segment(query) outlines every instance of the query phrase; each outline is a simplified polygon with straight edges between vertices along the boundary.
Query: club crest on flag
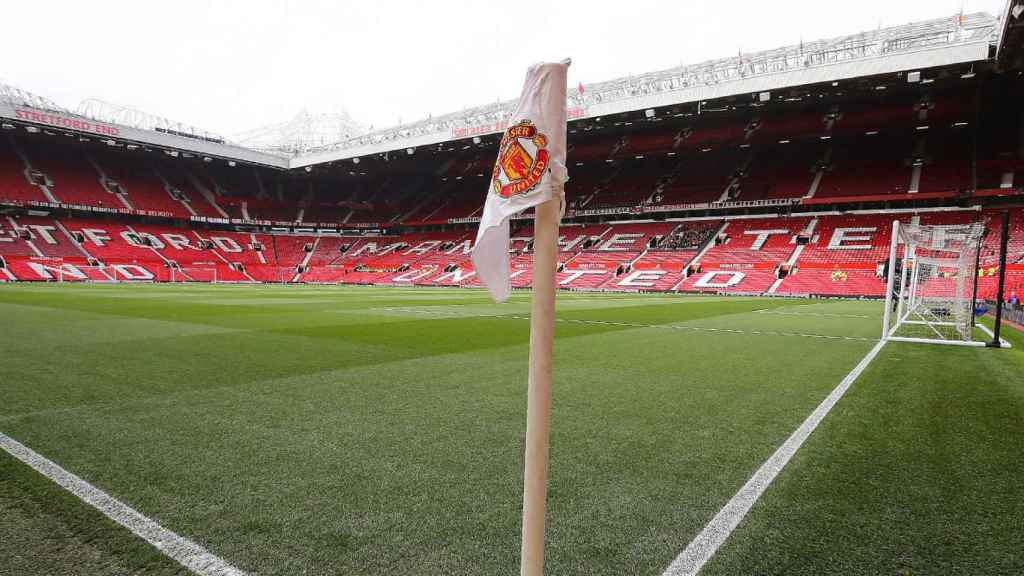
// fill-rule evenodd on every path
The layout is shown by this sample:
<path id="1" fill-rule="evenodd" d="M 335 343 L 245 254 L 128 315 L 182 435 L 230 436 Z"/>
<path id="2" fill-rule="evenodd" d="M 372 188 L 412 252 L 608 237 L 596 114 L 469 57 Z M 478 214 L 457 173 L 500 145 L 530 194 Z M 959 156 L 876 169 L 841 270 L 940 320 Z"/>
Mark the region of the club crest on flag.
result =
<path id="1" fill-rule="evenodd" d="M 523 120 L 508 128 L 503 137 L 499 147 L 498 160 L 495 164 L 492 177 L 492 191 L 503 199 L 528 193 L 540 182 L 549 163 L 548 137 L 539 132 L 531 120 Z"/>
<path id="2" fill-rule="evenodd" d="M 569 179 L 566 167 L 566 129 L 567 117 L 566 78 L 569 61 L 558 63 L 538 63 L 528 69 L 518 104 L 500 140 L 490 182 L 486 182 L 485 201 L 472 254 L 473 270 L 496 302 L 504 302 L 511 294 L 510 259 L 510 219 L 517 214 L 556 198 L 564 208 L 564 183 Z"/>

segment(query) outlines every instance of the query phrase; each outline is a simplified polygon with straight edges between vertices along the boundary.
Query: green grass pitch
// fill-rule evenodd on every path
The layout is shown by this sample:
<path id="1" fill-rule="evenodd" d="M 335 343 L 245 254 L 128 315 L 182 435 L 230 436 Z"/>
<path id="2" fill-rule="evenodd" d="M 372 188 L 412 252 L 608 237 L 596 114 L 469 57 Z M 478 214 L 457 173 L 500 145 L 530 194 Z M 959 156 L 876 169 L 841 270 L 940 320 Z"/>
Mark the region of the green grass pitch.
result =
<path id="1" fill-rule="evenodd" d="M 521 292 L 500 307 L 476 290 L 348 287 L 0 285 L 0 430 L 252 575 L 504 575 L 517 573 L 526 385 L 529 295 Z M 881 303 L 867 302 L 564 293 L 559 295 L 552 424 L 546 571 L 549 575 L 659 575 L 720 508 L 873 346 L 880 330 Z M 708 575 L 1024 574 L 1024 338 L 1012 331 L 1013 351 L 890 343 L 842 399 L 702 572 Z M 0 574 L 180 574 L 180 567 L 21 463 L 0 451 Z"/>

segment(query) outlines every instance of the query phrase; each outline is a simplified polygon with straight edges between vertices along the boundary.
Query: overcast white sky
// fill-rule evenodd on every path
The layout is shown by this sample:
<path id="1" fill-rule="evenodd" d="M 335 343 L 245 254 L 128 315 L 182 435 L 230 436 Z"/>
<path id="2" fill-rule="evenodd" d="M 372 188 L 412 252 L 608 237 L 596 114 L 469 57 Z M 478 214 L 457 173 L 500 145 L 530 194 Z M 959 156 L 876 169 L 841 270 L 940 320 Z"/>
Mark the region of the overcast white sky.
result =
<path id="1" fill-rule="evenodd" d="M 523 73 L 531 62 L 573 57 L 569 85 L 592 82 L 754 51 L 892 25 L 974 11 L 1000 12 L 1006 0 L 746 0 L 516 1 L 452 0 L 219 0 L 127 1 L 38 0 L 5 3 L 0 80 L 50 98 L 73 110 L 83 98 L 94 97 L 127 105 L 225 135 L 287 120 L 304 108 L 312 112 L 348 111 L 354 118 L 379 128 L 518 95 Z"/>

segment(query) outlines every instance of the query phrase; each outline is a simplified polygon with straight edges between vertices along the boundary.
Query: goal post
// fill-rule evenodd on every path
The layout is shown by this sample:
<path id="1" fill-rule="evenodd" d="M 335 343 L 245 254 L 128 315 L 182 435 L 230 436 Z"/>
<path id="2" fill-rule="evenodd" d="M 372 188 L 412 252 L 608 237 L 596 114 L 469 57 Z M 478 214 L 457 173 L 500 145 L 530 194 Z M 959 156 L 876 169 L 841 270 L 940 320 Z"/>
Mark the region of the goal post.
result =
<path id="1" fill-rule="evenodd" d="M 121 282 L 121 280 L 114 269 L 106 265 L 85 265 L 69 266 L 61 264 L 58 268 L 58 282 L 65 282 L 95 283 L 106 284 L 115 284 Z"/>
<path id="2" fill-rule="evenodd" d="M 996 307 L 994 323 L 994 330 L 991 335 L 993 339 L 987 345 L 991 347 L 1007 347 L 1011 346 L 1000 337 L 1003 313 L 1003 309 L 1005 304 L 1005 292 L 1007 257 L 1009 246 L 1010 214 L 1007 210 L 1002 213 L 1000 232 L 1000 245 L 998 269 L 998 280 L 996 300 Z"/>
<path id="3" fill-rule="evenodd" d="M 985 230 L 983 222 L 961 225 L 924 225 L 894 221 L 888 264 L 885 309 L 883 313 L 883 340 L 984 347 L 992 343 L 975 338 L 975 285 L 979 270 L 979 257 Z M 992 336 L 988 329 L 979 324 L 978 328 Z"/>
<path id="4" fill-rule="evenodd" d="M 882 340 L 888 338 L 892 323 L 891 324 L 893 310 L 895 267 L 897 252 L 899 241 L 899 230 L 900 222 L 897 220 L 892 223 L 892 234 L 889 257 L 886 267 L 886 273 L 887 277 L 885 305 L 883 313 Z"/>

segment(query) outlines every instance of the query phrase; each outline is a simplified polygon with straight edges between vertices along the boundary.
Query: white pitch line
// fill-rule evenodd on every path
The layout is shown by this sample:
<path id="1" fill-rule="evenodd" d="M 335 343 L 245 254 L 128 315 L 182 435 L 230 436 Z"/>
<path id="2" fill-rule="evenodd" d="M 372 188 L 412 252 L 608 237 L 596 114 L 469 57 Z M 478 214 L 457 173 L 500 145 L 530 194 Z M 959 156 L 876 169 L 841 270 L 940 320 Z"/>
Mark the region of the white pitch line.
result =
<path id="1" fill-rule="evenodd" d="M 747 330 L 666 324 L 667 325 L 656 325 L 609 321 L 577 319 L 556 318 L 556 322 L 566 323 L 619 326 L 633 328 L 649 328 L 684 331 L 727 333 L 746 335 L 779 336 L 834 340 L 856 341 L 869 342 L 877 339 L 864 337 L 829 335 L 758 330 Z M 452 318 L 499 318 L 521 320 L 530 320 L 528 316 L 501 314 L 471 314 L 453 313 L 449 310 L 430 310 L 410 308 L 376 307 L 369 310 L 441 316 Z"/>
<path id="2" fill-rule="evenodd" d="M 819 424 L 881 350 L 887 341 L 880 340 L 857 365 L 818 406 L 715 516 L 665 571 L 662 576 L 695 576 L 737 527 L 755 503 Z"/>
<path id="3" fill-rule="evenodd" d="M 168 530 L 132 508 L 10 437 L 0 432 L 0 448 L 62 487 L 115 522 L 121 525 L 156 548 L 161 552 L 198 576 L 247 576 L 244 572 L 197 544 Z"/>

